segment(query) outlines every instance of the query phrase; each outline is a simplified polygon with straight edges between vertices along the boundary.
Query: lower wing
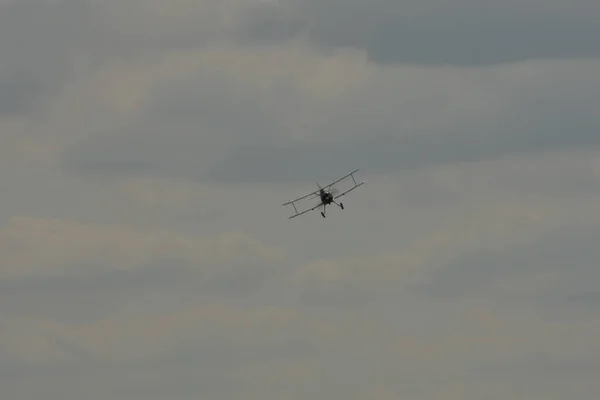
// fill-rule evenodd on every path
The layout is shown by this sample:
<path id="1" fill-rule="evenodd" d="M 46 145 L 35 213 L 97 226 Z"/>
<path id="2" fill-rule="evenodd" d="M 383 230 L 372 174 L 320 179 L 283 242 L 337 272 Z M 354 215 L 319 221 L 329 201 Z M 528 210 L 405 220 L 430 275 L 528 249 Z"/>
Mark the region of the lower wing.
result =
<path id="1" fill-rule="evenodd" d="M 317 205 L 309 209 L 303 211 L 299 213 L 293 215 L 287 218 L 289 219 L 294 218 L 298 216 L 302 215 L 310 211 L 312 211 L 324 205 L 323 204 L 322 202 Z"/>

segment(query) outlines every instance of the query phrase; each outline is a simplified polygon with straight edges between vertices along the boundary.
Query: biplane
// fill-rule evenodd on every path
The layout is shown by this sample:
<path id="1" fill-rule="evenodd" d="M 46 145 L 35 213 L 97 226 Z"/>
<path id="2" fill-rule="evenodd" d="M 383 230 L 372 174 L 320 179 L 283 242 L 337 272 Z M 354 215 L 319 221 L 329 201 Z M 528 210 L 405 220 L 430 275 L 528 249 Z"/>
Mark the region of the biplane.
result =
<path id="1" fill-rule="evenodd" d="M 357 182 L 354 176 L 358 169 L 355 170 L 327 185 L 322 188 L 317 181 L 318 190 L 296 199 L 283 204 L 283 206 L 290 205 L 294 206 L 295 214 L 289 217 L 291 219 L 321 207 L 324 209 L 321 212 L 322 217 L 326 218 L 326 207 L 332 203 L 344 210 L 344 205 L 340 202 L 336 202 L 337 199 L 345 195 L 365 183 L 366 181 Z M 320 202 L 312 207 L 299 212 L 295 202 L 305 199 L 310 199 L 319 198 Z M 332 187 L 335 185 L 347 179 L 348 178 L 352 178 L 353 186 L 346 190 L 340 193 L 339 189 Z"/>

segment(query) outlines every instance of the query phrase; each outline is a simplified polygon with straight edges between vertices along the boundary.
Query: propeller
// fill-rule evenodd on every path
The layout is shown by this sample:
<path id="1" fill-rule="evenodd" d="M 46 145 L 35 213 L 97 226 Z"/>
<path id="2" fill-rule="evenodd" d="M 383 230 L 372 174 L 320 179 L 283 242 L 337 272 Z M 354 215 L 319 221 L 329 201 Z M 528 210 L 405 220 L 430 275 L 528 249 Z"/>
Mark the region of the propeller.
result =
<path id="1" fill-rule="evenodd" d="M 333 187 L 333 188 L 325 191 L 327 191 L 334 196 L 341 192 L 340 191 L 338 188 Z M 312 196 L 308 199 L 312 199 L 319 198 L 320 200 L 320 193 L 317 193 Z M 324 207 L 323 206 L 319 199 L 319 202 L 314 204 L 314 206 L 320 205 L 320 208 Z M 320 189 L 325 189 L 323 188 L 317 183 Z"/>
<path id="2" fill-rule="evenodd" d="M 340 192 L 340 190 L 339 189 L 334 187 L 329 190 L 325 190 L 330 193 L 334 196 Z M 312 199 L 316 198 L 320 198 L 320 193 L 317 193 L 310 197 Z"/>

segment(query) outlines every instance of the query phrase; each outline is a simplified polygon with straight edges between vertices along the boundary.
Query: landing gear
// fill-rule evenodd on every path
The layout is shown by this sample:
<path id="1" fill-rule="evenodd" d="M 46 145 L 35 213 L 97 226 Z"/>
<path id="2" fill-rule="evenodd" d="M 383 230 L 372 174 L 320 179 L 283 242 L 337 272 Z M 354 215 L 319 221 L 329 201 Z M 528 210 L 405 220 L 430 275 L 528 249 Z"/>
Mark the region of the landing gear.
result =
<path id="1" fill-rule="evenodd" d="M 326 218 L 325 209 L 326 211 L 326 204 L 324 204 L 323 207 L 323 211 L 321 211 L 321 214 L 323 218 Z M 334 201 L 331 202 L 337 205 L 338 205 L 343 211 L 344 207 L 343 203 L 338 203 Z"/>

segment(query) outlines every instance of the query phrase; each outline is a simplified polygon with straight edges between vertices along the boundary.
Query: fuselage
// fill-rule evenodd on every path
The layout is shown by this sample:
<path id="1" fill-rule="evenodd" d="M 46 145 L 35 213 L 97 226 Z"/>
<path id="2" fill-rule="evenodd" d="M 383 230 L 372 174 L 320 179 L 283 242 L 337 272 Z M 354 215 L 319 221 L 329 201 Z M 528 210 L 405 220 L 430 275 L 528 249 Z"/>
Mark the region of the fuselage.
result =
<path id="1" fill-rule="evenodd" d="M 320 194 L 321 202 L 324 204 L 331 204 L 333 201 L 333 195 L 330 193 L 323 190 L 322 190 Z"/>

